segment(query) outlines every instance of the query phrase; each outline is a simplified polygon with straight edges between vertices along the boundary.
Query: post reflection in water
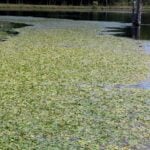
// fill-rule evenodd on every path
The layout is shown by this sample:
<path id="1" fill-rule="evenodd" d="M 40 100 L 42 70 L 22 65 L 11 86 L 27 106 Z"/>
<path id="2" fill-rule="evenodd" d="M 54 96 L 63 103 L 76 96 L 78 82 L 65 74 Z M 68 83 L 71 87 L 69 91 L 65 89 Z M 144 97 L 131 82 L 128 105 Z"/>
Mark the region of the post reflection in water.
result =
<path id="1" fill-rule="evenodd" d="M 132 26 L 132 38 L 136 39 L 136 40 L 140 39 L 141 31 L 141 26 Z"/>

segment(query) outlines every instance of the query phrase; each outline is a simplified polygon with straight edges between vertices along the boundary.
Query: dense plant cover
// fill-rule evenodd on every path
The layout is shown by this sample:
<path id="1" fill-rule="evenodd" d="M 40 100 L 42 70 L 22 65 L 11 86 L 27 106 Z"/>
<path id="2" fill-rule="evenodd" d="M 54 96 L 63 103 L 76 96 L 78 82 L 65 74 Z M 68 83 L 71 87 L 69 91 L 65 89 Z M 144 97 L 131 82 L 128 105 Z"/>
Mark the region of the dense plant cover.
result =
<path id="1" fill-rule="evenodd" d="M 115 84 L 131 84 L 136 83 L 143 79 L 148 72 L 149 56 L 139 50 L 138 44 L 134 41 L 129 39 L 100 35 L 95 36 L 97 32 L 95 32 L 96 27 L 92 23 L 90 29 L 85 22 L 67 21 L 36 19 L 37 28 L 31 26 L 20 30 L 20 34 L 0 44 L 0 124 L 0 149 L 5 150 L 98 150 L 102 149 L 109 150 L 124 150 L 137 149 L 141 150 L 147 148 L 150 136 L 149 127 L 149 120 L 150 92 L 142 89 L 124 89 L 110 88 Z M 61 25 L 61 28 L 55 29 Z"/>

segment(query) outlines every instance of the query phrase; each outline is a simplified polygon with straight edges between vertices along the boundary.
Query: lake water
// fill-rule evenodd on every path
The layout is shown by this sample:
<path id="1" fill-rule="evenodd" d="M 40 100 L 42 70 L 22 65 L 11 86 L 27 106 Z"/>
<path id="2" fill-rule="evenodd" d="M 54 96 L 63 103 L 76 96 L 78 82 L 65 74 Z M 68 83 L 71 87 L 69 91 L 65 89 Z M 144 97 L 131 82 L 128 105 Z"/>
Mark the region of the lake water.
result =
<path id="1" fill-rule="evenodd" d="M 66 19 L 79 20 L 98 21 L 106 21 L 111 22 L 111 21 L 115 22 L 130 23 L 131 23 L 131 14 L 129 13 L 124 13 L 106 12 L 28 12 L 8 11 L 0 11 L 0 15 L 3 16 L 29 16 L 38 17 L 55 18 Z M 142 14 L 142 23 L 141 27 L 137 28 L 133 27 L 132 26 L 131 24 L 121 27 L 108 27 L 107 33 L 110 32 L 110 34 L 113 34 L 117 36 L 122 36 L 127 37 L 144 40 L 150 40 L 150 13 L 146 13 Z"/>

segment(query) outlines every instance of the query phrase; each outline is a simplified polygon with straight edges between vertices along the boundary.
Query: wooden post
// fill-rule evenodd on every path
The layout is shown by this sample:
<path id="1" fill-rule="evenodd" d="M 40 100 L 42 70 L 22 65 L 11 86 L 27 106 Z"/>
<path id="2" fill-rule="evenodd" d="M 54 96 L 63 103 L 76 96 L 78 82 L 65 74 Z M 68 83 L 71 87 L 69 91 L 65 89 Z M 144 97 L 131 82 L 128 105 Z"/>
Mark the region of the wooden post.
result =
<path id="1" fill-rule="evenodd" d="M 141 16 L 142 4 L 142 0 L 133 0 L 133 13 L 132 11 L 133 15 L 132 21 L 133 20 L 132 22 L 134 26 L 140 26 L 141 24 Z"/>
<path id="2" fill-rule="evenodd" d="M 139 40 L 140 38 L 140 32 L 141 26 L 132 26 L 132 35 L 133 39 Z"/>

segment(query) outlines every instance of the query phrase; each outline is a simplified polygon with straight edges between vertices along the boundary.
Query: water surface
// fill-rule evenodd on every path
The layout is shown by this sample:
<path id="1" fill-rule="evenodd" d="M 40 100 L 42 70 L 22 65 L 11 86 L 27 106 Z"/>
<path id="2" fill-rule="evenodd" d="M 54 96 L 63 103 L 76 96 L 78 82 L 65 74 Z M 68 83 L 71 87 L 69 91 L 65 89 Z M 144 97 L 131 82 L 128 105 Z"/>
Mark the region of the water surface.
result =
<path id="1" fill-rule="evenodd" d="M 40 12 L 22 11 L 0 11 L 0 15 L 9 16 L 26 16 L 41 17 L 52 18 L 67 19 L 78 20 L 97 21 L 117 22 L 126 23 L 131 23 L 131 13 L 127 13 L 103 12 L 58 12 L 60 11 L 52 12 Z M 143 13 L 142 16 L 142 24 L 140 28 L 131 27 L 133 26 L 131 24 L 127 26 L 116 28 L 117 27 L 113 28 L 112 26 L 111 31 L 109 27 L 109 32 L 117 36 L 129 37 L 132 38 L 144 40 L 150 40 L 150 13 Z"/>

